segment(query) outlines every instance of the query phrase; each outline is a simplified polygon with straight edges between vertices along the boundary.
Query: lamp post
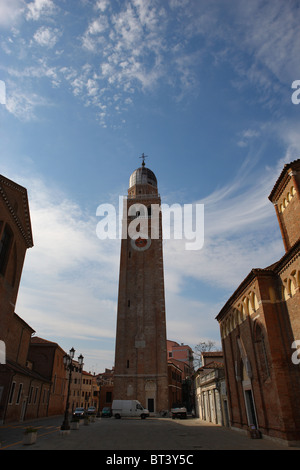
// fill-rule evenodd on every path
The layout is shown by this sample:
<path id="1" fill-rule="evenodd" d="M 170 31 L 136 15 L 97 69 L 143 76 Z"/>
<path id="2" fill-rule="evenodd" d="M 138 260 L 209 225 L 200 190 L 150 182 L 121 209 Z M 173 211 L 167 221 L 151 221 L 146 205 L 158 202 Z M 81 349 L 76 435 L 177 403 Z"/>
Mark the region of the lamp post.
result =
<path id="1" fill-rule="evenodd" d="M 98 404 L 97 418 L 100 418 L 100 399 L 101 383 L 101 378 L 98 374 L 98 376 L 96 380 L 97 384 L 99 387 Z"/>
<path id="2" fill-rule="evenodd" d="M 70 429 L 69 420 L 69 406 L 70 388 L 72 376 L 73 366 L 73 361 L 75 353 L 75 349 L 73 347 L 69 352 L 69 354 L 66 354 L 63 359 L 64 364 L 66 368 L 66 370 L 69 370 L 68 389 L 67 394 L 66 407 L 65 411 L 64 420 L 61 427 L 61 430 L 68 430 Z M 82 368 L 83 364 L 83 359 L 82 353 L 78 358 L 78 362 L 80 369 Z"/>

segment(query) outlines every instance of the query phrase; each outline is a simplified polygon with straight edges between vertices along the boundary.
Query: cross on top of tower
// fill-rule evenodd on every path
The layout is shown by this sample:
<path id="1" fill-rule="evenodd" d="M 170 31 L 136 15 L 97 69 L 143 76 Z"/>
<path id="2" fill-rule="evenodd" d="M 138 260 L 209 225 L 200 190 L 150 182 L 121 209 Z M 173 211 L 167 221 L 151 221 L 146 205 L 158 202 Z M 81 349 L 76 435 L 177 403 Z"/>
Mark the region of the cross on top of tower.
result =
<path id="1" fill-rule="evenodd" d="M 141 157 L 138 157 L 143 159 L 142 165 L 144 168 L 145 164 L 145 158 L 148 158 L 148 156 L 144 155 L 144 152 Z"/>

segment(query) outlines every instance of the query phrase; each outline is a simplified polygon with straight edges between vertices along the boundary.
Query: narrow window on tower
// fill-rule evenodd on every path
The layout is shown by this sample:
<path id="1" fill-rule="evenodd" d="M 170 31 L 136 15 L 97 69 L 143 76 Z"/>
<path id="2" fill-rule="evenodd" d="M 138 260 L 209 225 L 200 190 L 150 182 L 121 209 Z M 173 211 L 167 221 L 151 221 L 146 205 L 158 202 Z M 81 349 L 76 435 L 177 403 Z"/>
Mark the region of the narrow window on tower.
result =
<path id="1" fill-rule="evenodd" d="M 8 226 L 6 226 L 3 233 L 0 243 L 0 272 L 4 277 L 8 261 L 8 260 L 12 244 L 12 241 L 13 237 L 12 232 Z"/>
<path id="2" fill-rule="evenodd" d="M 128 256 L 130 260 L 131 257 L 131 251 L 129 251 Z"/>
<path id="3" fill-rule="evenodd" d="M 127 360 L 127 368 L 129 368 L 129 360 Z"/>
<path id="4" fill-rule="evenodd" d="M 130 307 L 130 300 L 128 300 L 128 307 Z"/>

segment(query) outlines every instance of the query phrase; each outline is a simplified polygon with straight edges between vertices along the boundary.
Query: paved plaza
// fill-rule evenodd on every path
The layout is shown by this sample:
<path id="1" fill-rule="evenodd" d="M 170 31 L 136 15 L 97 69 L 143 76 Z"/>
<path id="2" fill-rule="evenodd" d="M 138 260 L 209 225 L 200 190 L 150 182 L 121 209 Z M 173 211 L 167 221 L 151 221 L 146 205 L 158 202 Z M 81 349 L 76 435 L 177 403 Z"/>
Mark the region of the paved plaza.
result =
<path id="1" fill-rule="evenodd" d="M 63 420 L 62 416 L 29 423 L 19 423 L 0 426 L 1 451 L 10 450 L 104 450 L 108 456 L 118 456 L 112 451 L 153 451 L 154 456 L 156 451 L 165 451 L 177 455 L 181 451 L 189 451 L 190 455 L 197 454 L 202 450 L 300 450 L 299 448 L 290 448 L 265 438 L 261 439 L 250 439 L 246 434 L 208 423 L 198 419 L 174 420 L 167 418 L 151 418 L 144 420 L 132 418 L 117 420 L 113 418 L 106 418 L 96 419 L 88 425 L 81 424 L 79 430 L 72 430 L 68 435 L 62 435 L 60 429 Z M 33 425 L 38 428 L 37 443 L 25 447 L 22 442 L 24 429 L 29 425 Z"/>

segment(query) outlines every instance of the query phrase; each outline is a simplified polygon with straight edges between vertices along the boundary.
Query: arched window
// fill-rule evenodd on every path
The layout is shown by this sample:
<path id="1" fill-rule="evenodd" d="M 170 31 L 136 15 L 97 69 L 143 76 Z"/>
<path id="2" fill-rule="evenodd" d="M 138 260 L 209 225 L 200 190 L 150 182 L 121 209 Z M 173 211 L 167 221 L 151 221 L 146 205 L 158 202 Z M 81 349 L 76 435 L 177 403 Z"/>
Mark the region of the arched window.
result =
<path id="1" fill-rule="evenodd" d="M 247 302 L 247 307 L 248 313 L 250 316 L 253 312 L 253 309 L 252 304 L 250 299 L 248 297 Z"/>
<path id="2" fill-rule="evenodd" d="M 234 323 L 234 327 L 237 327 L 239 323 L 239 311 L 236 309 L 234 309 L 233 315 Z"/>
<path id="3" fill-rule="evenodd" d="M 257 349 L 257 354 L 259 361 L 259 365 L 261 370 L 261 374 L 264 379 L 268 378 L 270 374 L 269 364 L 266 347 L 264 334 L 263 333 L 261 326 L 258 322 L 255 322 L 254 327 L 254 339 Z"/>
<path id="4" fill-rule="evenodd" d="M 246 315 L 245 308 L 243 304 L 241 304 L 240 307 L 240 317 L 242 323 L 246 318 Z"/>
<path id="5" fill-rule="evenodd" d="M 254 292 L 253 297 L 254 311 L 256 312 L 258 310 L 259 306 L 258 300 L 256 295 Z"/>
<path id="6" fill-rule="evenodd" d="M 291 296 L 292 298 L 295 295 L 296 291 L 294 283 L 292 279 L 290 279 L 288 283 L 288 289 Z"/>
<path id="7" fill-rule="evenodd" d="M 290 298 L 287 287 L 288 286 L 284 285 L 283 284 L 282 291 L 283 300 L 288 300 Z"/>

